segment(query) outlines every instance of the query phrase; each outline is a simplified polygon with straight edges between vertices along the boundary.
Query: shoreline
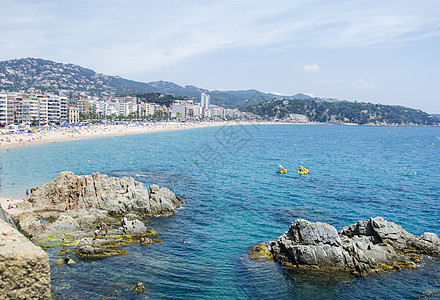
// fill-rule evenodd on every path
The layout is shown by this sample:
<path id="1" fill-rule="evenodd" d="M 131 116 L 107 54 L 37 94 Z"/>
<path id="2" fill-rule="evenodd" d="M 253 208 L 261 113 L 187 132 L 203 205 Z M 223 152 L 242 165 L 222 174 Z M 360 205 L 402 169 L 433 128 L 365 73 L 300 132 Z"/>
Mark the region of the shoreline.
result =
<path id="1" fill-rule="evenodd" d="M 242 125 L 265 125 L 278 124 L 305 125 L 316 124 L 314 123 L 297 123 L 275 122 L 254 122 L 246 121 L 242 122 L 234 121 L 224 121 L 222 122 L 190 122 L 186 123 L 180 122 L 164 122 L 139 124 L 135 124 L 121 125 L 123 124 L 111 125 L 103 124 L 71 127 L 67 128 L 62 127 L 58 128 L 42 129 L 38 132 L 26 133 L 6 133 L 8 130 L 0 130 L 0 149 L 5 149 L 14 147 L 56 142 L 78 140 L 90 138 L 97 138 L 122 135 L 127 135 L 158 132 L 180 130 L 221 126 Z"/>
<path id="2" fill-rule="evenodd" d="M 37 132 L 25 133 L 11 133 L 6 129 L 0 129 L 0 150 L 20 146 L 25 146 L 46 143 L 53 143 L 63 141 L 69 141 L 93 138 L 97 138 L 122 135 L 127 135 L 158 132 L 191 129 L 223 126 L 246 125 L 331 125 L 360 126 L 357 124 L 351 123 L 337 124 L 309 122 L 303 123 L 268 121 L 214 121 L 212 122 L 160 122 L 129 124 L 96 124 L 80 126 L 68 127 L 39 128 Z M 367 125 L 364 126 L 387 126 L 385 125 Z"/>
<path id="3" fill-rule="evenodd" d="M 46 143 L 51 143 L 63 141 L 67 141 L 84 139 L 133 134 L 187 129 L 217 126 L 221 126 L 224 122 L 208 123 L 190 123 L 168 122 L 161 122 L 159 123 L 133 124 L 125 125 L 120 124 L 116 125 L 112 125 L 102 124 L 96 125 L 78 126 L 65 128 L 63 127 L 46 129 L 42 129 L 37 132 L 27 133 L 16 133 L 8 134 L 6 130 L 1 130 L 2 134 L 0 136 L 0 149 Z"/>

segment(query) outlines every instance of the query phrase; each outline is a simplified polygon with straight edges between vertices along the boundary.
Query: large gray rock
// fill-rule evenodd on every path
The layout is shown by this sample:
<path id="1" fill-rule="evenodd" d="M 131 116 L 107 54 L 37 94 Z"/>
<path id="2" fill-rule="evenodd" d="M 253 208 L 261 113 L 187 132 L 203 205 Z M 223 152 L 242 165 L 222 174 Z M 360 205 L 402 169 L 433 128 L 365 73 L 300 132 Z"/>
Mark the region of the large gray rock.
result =
<path id="1" fill-rule="evenodd" d="M 319 269 L 333 269 L 350 271 L 358 275 L 365 275 L 373 272 L 377 272 L 404 267 L 415 268 L 415 264 L 412 262 L 414 253 L 423 253 L 433 255 L 440 255 L 440 239 L 436 234 L 426 233 L 419 237 L 412 235 L 396 224 L 385 220 L 381 216 L 344 227 L 339 234 L 333 226 L 319 222 L 313 223 L 303 220 L 298 220 L 292 224 L 287 232 L 271 243 L 271 250 L 275 259 L 283 264 L 291 266 Z"/>
<path id="2" fill-rule="evenodd" d="M 159 186 L 154 184 L 149 186 L 151 192 L 150 197 L 150 213 L 154 215 L 167 214 L 172 214 L 177 212 L 176 208 L 180 207 L 182 200 L 178 197 L 166 187 L 159 188 Z"/>
<path id="3" fill-rule="evenodd" d="M 111 215 L 123 215 L 131 213 L 141 216 L 163 215 L 165 214 L 176 213 L 176 208 L 180 207 L 182 200 L 173 193 L 168 188 L 160 188 L 156 185 L 150 186 L 151 192 L 139 182 L 130 177 L 115 178 L 97 173 L 82 177 L 77 177 L 74 173 L 66 171 L 60 173 L 53 181 L 39 187 L 35 187 L 31 189 L 31 196 L 29 200 L 20 204 L 20 208 L 24 210 L 42 210 L 65 211 L 69 210 L 78 211 L 104 210 Z"/>
<path id="4" fill-rule="evenodd" d="M 50 271 L 48 257 L 46 253 L 40 248 L 36 246 L 15 229 L 11 227 L 2 220 L 0 220 L 0 299 L 50 299 Z"/>
<path id="5" fill-rule="evenodd" d="M 152 230 L 152 229 L 147 227 L 144 223 L 139 220 L 133 220 L 129 221 L 125 217 L 122 222 L 122 226 L 124 234 L 137 235 L 142 235 L 146 234 Z"/>

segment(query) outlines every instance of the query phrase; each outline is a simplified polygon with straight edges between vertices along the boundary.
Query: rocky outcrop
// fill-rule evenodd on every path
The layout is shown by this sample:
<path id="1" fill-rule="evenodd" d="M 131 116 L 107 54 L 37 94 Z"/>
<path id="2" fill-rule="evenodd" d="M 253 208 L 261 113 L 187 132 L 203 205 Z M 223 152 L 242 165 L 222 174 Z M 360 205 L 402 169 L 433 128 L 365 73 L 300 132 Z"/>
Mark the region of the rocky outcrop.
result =
<path id="1" fill-rule="evenodd" d="M 84 258 L 97 259 L 104 258 L 112 256 L 116 256 L 123 255 L 128 252 L 123 250 L 118 250 L 108 249 L 114 247 L 114 240 L 105 240 L 101 239 L 97 240 L 93 240 L 92 238 L 82 238 L 76 248 L 77 252 L 75 254 L 79 257 Z M 122 245 L 117 245 L 120 246 Z"/>
<path id="2" fill-rule="evenodd" d="M 332 226 L 321 222 L 313 223 L 303 220 L 298 220 L 292 224 L 286 233 L 269 244 L 275 260 L 285 265 L 302 268 L 325 269 L 347 271 L 363 276 L 370 273 L 403 268 L 401 267 L 416 268 L 415 262 L 421 260 L 416 254 L 440 255 L 440 239 L 435 233 L 426 233 L 421 236 L 414 236 L 395 223 L 389 222 L 380 217 L 376 217 L 365 221 L 361 221 L 346 227 L 340 233 Z"/>
<path id="3" fill-rule="evenodd" d="M 176 213 L 183 201 L 167 188 L 154 185 L 149 186 L 150 191 L 140 183 L 129 177 L 118 178 L 110 177 L 97 173 L 87 176 L 77 176 L 70 172 L 61 172 L 52 182 L 31 189 L 31 197 L 26 201 L 19 203 L 20 214 L 13 215 L 19 228 L 32 240 L 45 250 L 54 247 L 63 247 L 59 254 L 66 253 L 73 249 L 78 257 L 85 258 L 101 258 L 125 254 L 127 251 L 110 249 L 138 242 L 142 245 L 150 245 L 161 240 L 150 238 L 159 236 L 151 227 L 145 226 L 145 218 L 149 216 L 162 216 Z"/>
<path id="4" fill-rule="evenodd" d="M 32 243 L 21 234 L 2 220 L 0 220 L 0 291 L 1 299 L 50 299 L 50 271 L 48 257 L 43 250 Z"/>
<path id="5" fill-rule="evenodd" d="M 130 177 L 117 178 L 95 173 L 91 175 L 80 177 L 71 172 L 60 172 L 53 181 L 39 187 L 35 187 L 31 189 L 31 196 L 27 202 L 20 203 L 20 209 L 38 211 L 46 210 L 57 211 L 79 211 L 104 210 L 110 215 L 123 215 L 131 213 L 142 216 L 155 216 L 176 213 L 176 209 L 182 204 L 182 200 L 168 189 L 164 187 L 160 188 L 156 185 L 150 185 L 151 193 L 139 182 Z"/>
<path id="6" fill-rule="evenodd" d="M 152 234 L 153 230 L 151 227 L 147 227 L 144 223 L 139 220 L 134 220 L 128 221 L 127 218 L 124 218 L 121 223 L 122 223 L 122 230 L 124 234 L 137 235 L 143 235 Z"/>
<path id="7" fill-rule="evenodd" d="M 124 218 L 122 222 L 123 226 L 112 232 L 113 234 L 103 236 L 95 239 L 89 238 L 82 238 L 76 246 L 76 250 L 75 255 L 81 258 L 97 259 L 126 254 L 128 252 L 124 250 L 114 250 L 113 248 L 129 245 L 139 241 L 141 245 L 152 245 L 155 241 L 151 238 L 159 236 L 153 228 L 145 226 L 145 224 L 138 220 L 128 221 Z"/>

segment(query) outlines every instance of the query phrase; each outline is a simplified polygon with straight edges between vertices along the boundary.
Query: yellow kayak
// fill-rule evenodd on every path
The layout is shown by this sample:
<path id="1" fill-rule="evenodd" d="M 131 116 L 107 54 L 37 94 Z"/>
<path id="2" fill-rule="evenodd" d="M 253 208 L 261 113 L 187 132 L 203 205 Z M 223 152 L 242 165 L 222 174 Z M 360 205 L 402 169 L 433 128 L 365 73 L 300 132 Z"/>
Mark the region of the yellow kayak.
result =
<path id="1" fill-rule="evenodd" d="M 285 170 L 277 170 L 276 173 L 282 174 L 286 174 L 287 172 L 287 170 L 283 169 Z"/>
<path id="2" fill-rule="evenodd" d="M 302 166 L 300 166 L 300 171 L 299 169 L 298 174 L 308 174 L 309 172 L 310 171 Z"/>

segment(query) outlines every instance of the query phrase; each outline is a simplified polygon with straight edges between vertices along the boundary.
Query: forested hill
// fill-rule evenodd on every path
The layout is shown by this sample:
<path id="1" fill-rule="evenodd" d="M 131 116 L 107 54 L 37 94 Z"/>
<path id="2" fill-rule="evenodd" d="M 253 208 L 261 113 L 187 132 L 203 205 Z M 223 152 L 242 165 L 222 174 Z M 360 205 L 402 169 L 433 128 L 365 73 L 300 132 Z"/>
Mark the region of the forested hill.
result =
<path id="1" fill-rule="evenodd" d="M 294 114 L 300 114 L 306 116 L 310 122 L 317 122 L 339 124 L 347 123 L 362 124 L 389 125 L 439 125 L 440 121 L 439 119 L 420 110 L 399 106 L 394 106 L 378 104 L 356 102 L 344 101 L 322 101 L 318 99 L 294 99 L 292 100 L 272 100 L 262 104 L 246 106 L 244 110 L 254 113 L 266 119 L 274 119 L 287 120 Z"/>
<path id="2" fill-rule="evenodd" d="M 33 90 L 45 92 L 57 92 L 61 90 L 72 92 L 84 93 L 91 96 L 115 95 L 118 96 L 133 95 L 145 93 L 152 93 L 171 94 L 189 97 L 199 99 L 202 92 L 209 92 L 211 96 L 211 103 L 214 104 L 232 108 L 240 107 L 244 105 L 263 103 L 278 96 L 270 93 L 265 93 L 255 90 L 225 91 L 210 91 L 191 85 L 181 86 L 172 82 L 165 81 L 141 82 L 125 79 L 118 76 L 111 76 L 98 73 L 92 70 L 77 65 L 60 63 L 55 62 L 48 60 L 32 58 L 23 58 L 0 62 L 0 91 L 26 91 Z M 298 94 L 294 96 L 284 96 L 287 98 L 311 98 L 305 95 Z"/>
<path id="3" fill-rule="evenodd" d="M 125 79 L 118 76 L 111 76 L 98 73 L 92 70 L 77 65 L 71 64 L 57 63 L 49 60 L 30 58 L 24 58 L 5 61 L 0 62 L 0 90 L 11 91 L 24 91 L 31 89 L 42 91 L 56 92 L 60 90 L 65 90 L 75 92 L 82 92 L 92 96 L 129 94 L 154 92 L 165 93 L 170 93 L 189 96 L 199 96 L 201 92 L 207 91 L 193 86 L 187 86 L 183 87 L 171 82 L 162 81 L 158 81 L 146 83 Z"/>

